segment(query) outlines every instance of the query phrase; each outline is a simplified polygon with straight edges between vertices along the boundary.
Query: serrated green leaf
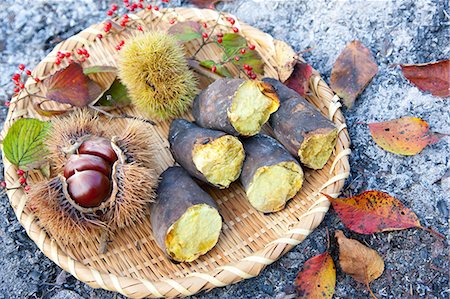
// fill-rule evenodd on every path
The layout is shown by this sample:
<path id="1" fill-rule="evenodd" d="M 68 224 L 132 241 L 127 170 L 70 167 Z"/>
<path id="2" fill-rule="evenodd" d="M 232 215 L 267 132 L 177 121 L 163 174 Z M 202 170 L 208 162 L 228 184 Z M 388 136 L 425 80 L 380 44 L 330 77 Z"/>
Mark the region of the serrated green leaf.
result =
<path id="1" fill-rule="evenodd" d="M 46 150 L 43 141 L 47 134 L 50 127 L 50 123 L 30 118 L 24 118 L 16 121 L 10 128 L 3 142 L 3 150 L 6 157 L 11 163 L 20 167 L 21 169 L 28 170 L 38 167 L 46 161 L 42 158 L 45 156 Z"/>
<path id="2" fill-rule="evenodd" d="M 185 22 L 180 22 L 173 25 L 169 28 L 168 33 L 173 35 L 179 40 L 185 42 L 195 39 L 200 38 L 202 38 L 202 30 L 200 24 L 196 22 L 192 21 L 187 21 Z"/>
<path id="3" fill-rule="evenodd" d="M 126 86 L 121 83 L 117 78 L 112 84 L 110 88 L 107 91 L 106 90 L 102 96 L 96 103 L 97 106 L 125 106 L 130 104 L 131 103 Z"/>
<path id="4" fill-rule="evenodd" d="M 261 57 L 257 51 L 253 51 L 248 49 L 247 40 L 242 36 L 238 34 L 232 33 L 227 33 L 223 36 L 221 45 L 223 46 L 226 54 L 224 58 L 238 56 L 240 57 L 239 61 L 231 60 L 234 64 L 238 65 L 242 68 L 244 64 L 246 64 L 253 67 L 253 71 L 258 74 L 264 74 L 264 63 Z M 239 50 L 246 48 L 246 54 L 241 54 Z"/>
<path id="5" fill-rule="evenodd" d="M 225 77 L 232 77 L 232 75 L 224 65 L 220 64 L 217 63 L 211 60 L 203 60 L 205 61 L 201 61 L 200 64 L 201 66 L 211 70 L 213 66 L 216 66 L 216 70 L 215 73 Z"/>
<path id="6" fill-rule="evenodd" d="M 83 69 L 83 73 L 86 75 L 98 73 L 105 73 L 103 72 L 111 73 L 115 73 L 117 72 L 117 68 L 112 66 L 104 66 L 98 65 L 100 66 L 95 66 L 84 68 Z"/>

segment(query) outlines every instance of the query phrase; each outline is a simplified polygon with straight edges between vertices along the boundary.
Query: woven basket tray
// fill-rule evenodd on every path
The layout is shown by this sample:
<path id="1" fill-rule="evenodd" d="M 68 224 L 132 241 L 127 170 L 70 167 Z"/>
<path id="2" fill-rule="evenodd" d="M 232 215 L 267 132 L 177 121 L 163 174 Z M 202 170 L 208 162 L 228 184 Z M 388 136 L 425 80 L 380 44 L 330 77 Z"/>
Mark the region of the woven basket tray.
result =
<path id="1" fill-rule="evenodd" d="M 310 95 L 306 98 L 321 110 L 323 114 L 333 120 L 339 129 L 339 134 L 336 147 L 327 165 L 320 171 L 306 170 L 305 181 L 300 193 L 282 211 L 268 215 L 263 215 L 250 206 L 241 185 L 235 182 L 228 190 L 207 189 L 220 206 L 220 212 L 224 219 L 223 231 L 216 247 L 207 254 L 190 263 L 175 264 L 168 260 L 153 240 L 149 220 L 132 228 L 121 230 L 110 245 L 106 254 L 97 254 L 98 244 L 94 242 L 78 247 L 64 247 L 41 227 L 37 218 L 26 206 L 27 196 L 22 189 L 10 190 L 7 193 L 17 217 L 29 236 L 46 256 L 75 277 L 93 287 L 116 291 L 133 298 L 150 297 L 179 297 L 192 295 L 200 291 L 224 286 L 257 276 L 262 270 L 305 239 L 320 224 L 330 204 L 320 191 L 337 197 L 349 173 L 348 157 L 350 141 L 338 99 L 315 70 L 310 81 Z M 54 64 L 57 51 L 69 51 L 84 46 L 92 56 L 85 62 L 85 66 L 96 65 L 116 65 L 117 51 L 113 48 L 130 33 L 110 34 L 100 40 L 95 36 L 102 32 L 103 24 L 97 24 L 62 42 L 36 67 L 33 74 L 43 80 L 61 67 Z M 265 62 L 265 76 L 279 78 L 283 66 L 276 61 L 277 51 L 292 50 L 289 46 L 252 27 L 237 21 L 235 25 L 246 38 L 254 45 Z M 178 21 L 191 20 L 214 24 L 218 18 L 217 11 L 180 8 L 166 12 L 160 12 L 157 19 L 145 12 L 130 16 L 148 30 L 156 27 L 166 29 L 169 21 L 175 14 Z M 32 100 L 13 98 L 2 134 L 3 138 L 14 121 L 22 117 L 32 117 L 44 119 L 33 110 Z M 157 169 L 159 173 L 174 163 L 168 148 L 167 136 L 169 121 L 152 126 L 160 146 Z M 9 186 L 18 180 L 17 169 L 3 157 L 6 180 Z M 200 59 L 220 57 L 221 53 L 219 49 L 209 48 L 199 53 Z M 42 94 L 43 85 L 27 80 L 26 85 L 30 91 Z M 94 79 L 101 84 L 111 80 L 112 75 L 96 74 Z M 31 183 L 44 179 L 39 173 L 31 173 L 29 179 Z M 198 43 L 192 42 L 186 46 L 190 55 Z M 128 108 L 125 113 L 139 115 L 138 111 Z M 51 103 L 47 108 L 57 109 L 59 104 Z"/>

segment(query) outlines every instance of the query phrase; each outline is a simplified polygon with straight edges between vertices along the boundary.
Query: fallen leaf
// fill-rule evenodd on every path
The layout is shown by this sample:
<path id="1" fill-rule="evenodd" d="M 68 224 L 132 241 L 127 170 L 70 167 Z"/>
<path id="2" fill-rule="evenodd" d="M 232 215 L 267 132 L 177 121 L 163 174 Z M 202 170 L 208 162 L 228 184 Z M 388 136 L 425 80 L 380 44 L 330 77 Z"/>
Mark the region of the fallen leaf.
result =
<path id="1" fill-rule="evenodd" d="M 50 127 L 50 123 L 30 118 L 22 118 L 13 123 L 13 124 L 9 129 L 2 143 L 4 154 L 8 161 L 24 170 L 34 169 L 39 167 L 46 161 L 41 157 L 45 156 L 46 150 L 43 141 L 47 134 L 48 130 Z"/>
<path id="2" fill-rule="evenodd" d="M 233 76 L 223 64 L 217 63 L 212 60 L 204 60 L 200 62 L 200 66 L 204 67 L 210 70 L 212 70 L 212 67 L 216 66 L 216 70 L 215 73 L 224 77 L 228 77 L 230 78 Z"/>
<path id="3" fill-rule="evenodd" d="M 293 50 L 291 46 L 284 42 L 279 40 L 275 40 L 273 41 L 275 48 L 275 53 L 274 57 L 276 62 L 277 68 L 278 77 L 279 81 L 284 82 L 290 77 L 294 70 L 294 67 L 297 61 L 298 57 L 297 53 Z"/>
<path id="4" fill-rule="evenodd" d="M 105 73 L 103 72 L 110 73 L 115 73 L 117 72 L 117 68 L 113 66 L 104 66 L 98 65 L 100 66 L 95 66 L 84 68 L 83 69 L 83 73 L 86 75 L 98 73 Z"/>
<path id="5" fill-rule="evenodd" d="M 376 74 L 378 70 L 377 65 L 370 51 L 357 40 L 350 42 L 341 53 L 335 63 L 332 70 L 330 84 L 331 88 L 335 91 L 338 96 L 342 98 L 345 105 L 350 108 L 353 104 L 358 95 L 362 92 Z"/>
<path id="6" fill-rule="evenodd" d="M 223 59 L 226 60 L 230 57 L 232 58 L 239 55 L 240 59 L 237 61 L 231 58 L 231 62 L 242 67 L 245 64 L 252 66 L 254 72 L 258 74 L 264 74 L 264 63 L 261 57 L 256 50 L 249 50 L 248 47 L 247 40 L 242 36 L 238 34 L 232 33 L 227 33 L 223 36 L 221 45 L 224 49 L 225 53 Z M 242 49 L 246 49 L 245 54 L 241 54 L 240 51 Z"/>
<path id="7" fill-rule="evenodd" d="M 179 40 L 185 42 L 195 39 L 200 38 L 202 38 L 202 30 L 200 24 L 196 22 L 192 21 L 186 21 L 184 22 L 179 22 L 173 25 L 169 28 L 168 33 L 173 35 Z"/>
<path id="8" fill-rule="evenodd" d="M 61 103 L 70 104 L 79 107 L 84 107 L 97 98 L 102 92 L 101 87 L 83 73 L 83 69 L 79 63 L 71 63 L 69 66 L 57 72 L 49 77 L 49 78 L 43 82 L 47 89 L 46 93 L 46 97 L 51 100 Z"/>
<path id="9" fill-rule="evenodd" d="M 188 2 L 200 8 L 205 8 L 214 9 L 215 5 L 220 2 L 222 1 L 220 0 L 188 0 Z"/>
<path id="10" fill-rule="evenodd" d="M 117 78 L 112 84 L 109 89 L 105 91 L 100 99 L 96 103 L 97 106 L 108 106 L 121 107 L 129 105 L 132 102 L 128 95 L 128 91 L 125 85 L 123 85 Z"/>
<path id="11" fill-rule="evenodd" d="M 368 288 L 371 294 L 375 297 L 370 288 L 369 283 L 381 276 L 384 271 L 384 262 L 380 255 L 374 250 L 353 239 L 346 238 L 342 231 L 338 230 L 334 233 L 339 245 L 339 263 L 342 271 L 349 275 L 357 281 L 365 284 Z"/>
<path id="12" fill-rule="evenodd" d="M 309 80 L 312 74 L 312 67 L 306 63 L 300 62 L 298 62 L 295 66 L 293 72 L 289 78 L 285 83 L 285 85 L 292 89 L 293 89 L 302 96 L 306 96 L 306 95 L 309 90 Z"/>
<path id="13" fill-rule="evenodd" d="M 298 274 L 294 283 L 296 287 L 297 298 L 309 298 L 313 299 L 332 298 L 335 290 L 336 278 L 336 269 L 333 260 L 328 252 L 323 253 L 313 257 L 306 261 L 302 269 Z"/>
<path id="14" fill-rule="evenodd" d="M 442 61 L 420 64 L 400 65 L 402 69 L 403 75 L 412 83 L 417 86 L 420 90 L 425 91 L 429 91 L 432 95 L 442 97 L 450 97 L 450 60 L 442 60 Z"/>
<path id="15" fill-rule="evenodd" d="M 416 214 L 406 207 L 397 199 L 384 192 L 371 190 L 349 198 L 333 198 L 328 195 L 323 194 L 328 198 L 339 217 L 346 227 L 360 234 L 371 234 L 379 232 L 405 229 L 415 227 L 421 228 L 422 227 Z"/>
<path id="16" fill-rule="evenodd" d="M 428 123 L 420 118 L 412 117 L 405 117 L 385 122 L 368 124 L 372 137 L 379 146 L 388 151 L 396 154 L 405 155 L 414 155 L 420 152 L 428 145 L 438 142 L 445 134 L 430 132 Z"/>

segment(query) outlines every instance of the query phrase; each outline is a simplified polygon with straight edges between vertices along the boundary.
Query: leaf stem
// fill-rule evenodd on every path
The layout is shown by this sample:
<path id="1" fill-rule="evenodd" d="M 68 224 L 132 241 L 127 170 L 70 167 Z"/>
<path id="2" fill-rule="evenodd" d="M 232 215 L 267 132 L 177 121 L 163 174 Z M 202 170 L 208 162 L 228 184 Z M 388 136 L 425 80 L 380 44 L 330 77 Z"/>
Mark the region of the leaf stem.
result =
<path id="1" fill-rule="evenodd" d="M 216 80 L 223 78 L 223 77 L 206 69 L 207 68 L 202 67 L 198 61 L 194 59 L 188 59 L 187 61 L 189 66 L 200 74 L 206 77 L 215 81 Z"/>
<path id="2" fill-rule="evenodd" d="M 124 114 L 116 115 L 105 111 L 93 105 L 89 105 L 88 107 L 100 113 L 113 119 L 132 119 L 137 120 L 153 125 L 155 125 L 155 122 L 151 120 L 126 114 Z"/>
<path id="3" fill-rule="evenodd" d="M 422 229 L 440 238 L 445 240 L 446 238 L 446 237 L 438 232 L 426 227 L 420 226 L 417 227 L 421 229 Z"/>

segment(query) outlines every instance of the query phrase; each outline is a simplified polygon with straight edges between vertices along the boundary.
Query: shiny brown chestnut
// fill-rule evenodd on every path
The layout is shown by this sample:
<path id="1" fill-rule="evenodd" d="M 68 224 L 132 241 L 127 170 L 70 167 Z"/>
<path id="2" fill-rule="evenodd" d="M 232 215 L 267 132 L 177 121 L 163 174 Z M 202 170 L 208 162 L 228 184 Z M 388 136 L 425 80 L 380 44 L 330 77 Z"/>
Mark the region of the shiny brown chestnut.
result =
<path id="1" fill-rule="evenodd" d="M 67 181 L 68 187 L 68 191 L 72 199 L 79 205 L 83 207 L 88 208 L 99 206 L 103 200 L 105 200 L 109 195 L 111 191 L 111 180 L 101 172 L 94 170 L 86 170 L 80 172 L 76 171 Z"/>
<path id="2" fill-rule="evenodd" d="M 116 154 L 111 145 L 111 141 L 106 138 L 102 137 L 91 137 L 91 138 L 83 142 L 78 149 L 78 154 L 89 154 L 101 157 L 108 161 L 112 164 L 118 159 Z"/>
<path id="3" fill-rule="evenodd" d="M 94 155 L 86 154 L 79 154 L 77 155 L 71 155 L 68 160 L 65 166 L 64 171 L 64 177 L 67 179 L 73 175 L 76 171 L 95 170 L 100 172 L 104 174 L 105 176 L 110 177 L 111 175 L 112 167 L 110 163 L 106 160 L 100 157 Z"/>

